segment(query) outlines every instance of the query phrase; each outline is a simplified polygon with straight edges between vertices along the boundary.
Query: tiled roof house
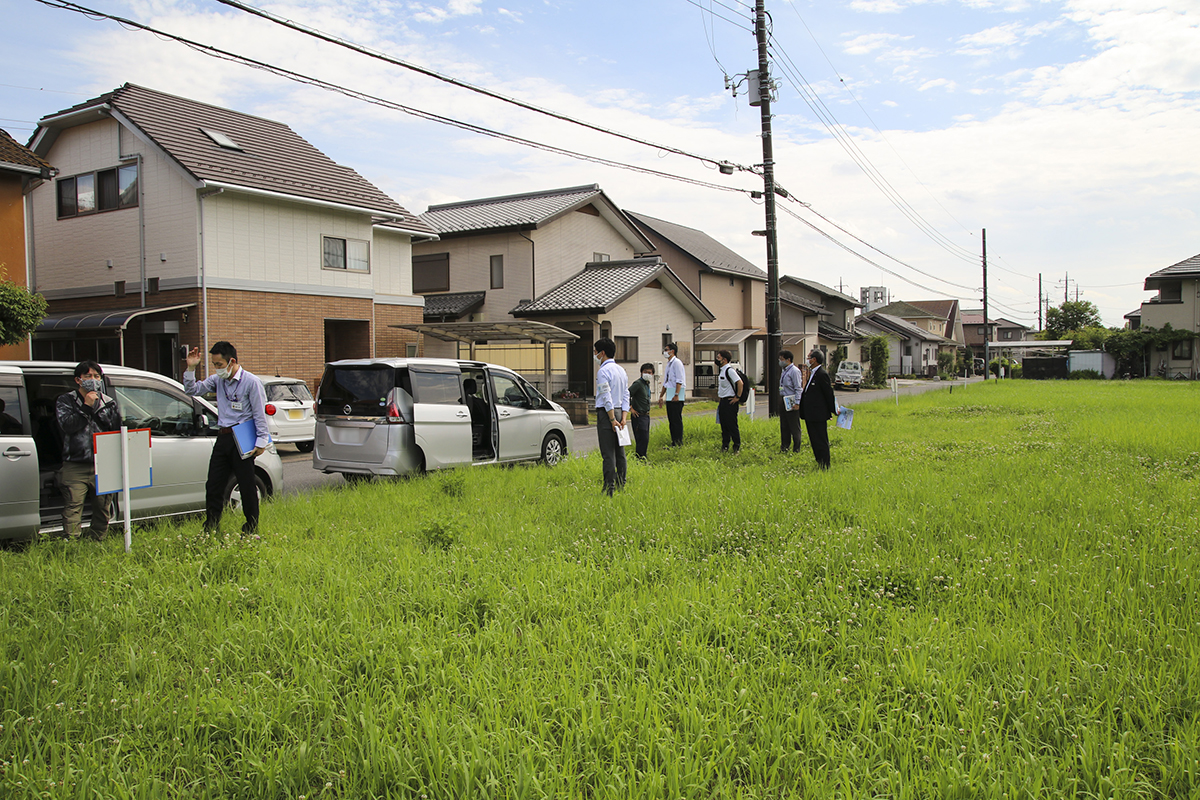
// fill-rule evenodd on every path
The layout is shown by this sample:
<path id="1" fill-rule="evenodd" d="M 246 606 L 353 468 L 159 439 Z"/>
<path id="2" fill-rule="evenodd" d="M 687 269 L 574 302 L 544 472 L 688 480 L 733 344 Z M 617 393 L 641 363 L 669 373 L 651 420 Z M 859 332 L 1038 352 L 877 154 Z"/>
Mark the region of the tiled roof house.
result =
<path id="1" fill-rule="evenodd" d="M 28 288 L 28 262 L 26 246 L 26 193 L 33 186 L 52 177 L 52 169 L 49 163 L 17 141 L 4 130 L 0 130 L 0 267 L 0 278 L 23 288 Z M 0 360 L 22 360 L 30 358 L 30 346 L 28 339 L 18 345 L 0 345 Z"/>

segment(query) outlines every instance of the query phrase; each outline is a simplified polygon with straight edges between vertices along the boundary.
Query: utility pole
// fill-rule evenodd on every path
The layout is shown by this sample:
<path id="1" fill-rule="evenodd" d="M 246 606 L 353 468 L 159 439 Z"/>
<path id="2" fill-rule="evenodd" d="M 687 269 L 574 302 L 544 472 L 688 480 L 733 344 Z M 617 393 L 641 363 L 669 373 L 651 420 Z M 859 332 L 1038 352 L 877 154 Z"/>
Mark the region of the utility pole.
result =
<path id="1" fill-rule="evenodd" d="M 1037 313 L 1038 325 L 1038 331 L 1042 331 L 1042 273 L 1039 272 L 1038 277 L 1038 309 Z"/>
<path id="2" fill-rule="evenodd" d="M 1069 298 L 1068 294 L 1069 288 L 1069 274 L 1064 272 L 1064 298 L 1063 303 L 1068 302 Z"/>
<path id="3" fill-rule="evenodd" d="M 780 374 L 778 362 L 781 348 L 781 332 L 775 192 L 770 100 L 771 84 L 768 59 L 766 14 L 764 0 L 755 0 L 755 31 L 758 48 L 758 89 L 762 137 L 763 167 L 766 223 L 767 275 L 766 320 L 767 324 L 766 383 L 769 416 L 777 416 L 780 412 L 780 400 L 777 390 Z"/>
<path id="4" fill-rule="evenodd" d="M 986 382 L 990 369 L 990 352 L 991 330 L 988 314 L 987 266 L 986 245 L 986 229 L 982 229 L 982 267 L 983 289 L 983 317 L 985 333 L 984 345 L 985 377 Z"/>

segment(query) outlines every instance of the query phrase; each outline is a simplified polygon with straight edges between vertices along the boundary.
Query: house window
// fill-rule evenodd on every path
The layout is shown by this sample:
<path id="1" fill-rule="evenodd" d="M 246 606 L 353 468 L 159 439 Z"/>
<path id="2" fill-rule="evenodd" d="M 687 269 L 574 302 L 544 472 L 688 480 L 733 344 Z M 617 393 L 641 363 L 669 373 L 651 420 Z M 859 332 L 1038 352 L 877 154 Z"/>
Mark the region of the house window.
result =
<path id="1" fill-rule="evenodd" d="M 607 262 L 611 260 L 610 254 L 595 252 L 594 251 L 592 261 L 595 262 Z"/>
<path id="2" fill-rule="evenodd" d="M 66 218 L 138 206 L 138 168 L 135 164 L 58 179 L 57 184 L 57 209 L 59 218 Z"/>
<path id="3" fill-rule="evenodd" d="M 977 331 L 977 335 L 982 336 L 986 335 L 985 334 L 985 328 L 983 327 L 978 327 Z"/>
<path id="4" fill-rule="evenodd" d="M 413 274 L 413 293 L 438 292 L 448 292 L 450 287 L 449 274 L 449 252 L 436 254 L 413 256 L 412 260 Z"/>
<path id="5" fill-rule="evenodd" d="M 370 272 L 369 257 L 369 243 L 362 240 L 348 239 L 325 236 L 323 240 L 323 268 L 366 272 Z"/>
<path id="6" fill-rule="evenodd" d="M 1193 356 L 1193 339 L 1185 339 L 1173 343 L 1172 350 L 1172 360 L 1191 360 Z"/>
<path id="7" fill-rule="evenodd" d="M 492 255 L 490 258 L 490 288 L 495 289 L 501 289 L 504 285 L 504 259 L 503 255 Z"/>
<path id="8" fill-rule="evenodd" d="M 1007 340 L 1011 340 L 1012 339 L 1012 335 L 1013 331 L 1007 330 L 1003 332 L 1003 338 Z"/>
<path id="9" fill-rule="evenodd" d="M 615 360 L 618 362 L 636 362 L 638 359 L 638 337 L 615 337 Z"/>

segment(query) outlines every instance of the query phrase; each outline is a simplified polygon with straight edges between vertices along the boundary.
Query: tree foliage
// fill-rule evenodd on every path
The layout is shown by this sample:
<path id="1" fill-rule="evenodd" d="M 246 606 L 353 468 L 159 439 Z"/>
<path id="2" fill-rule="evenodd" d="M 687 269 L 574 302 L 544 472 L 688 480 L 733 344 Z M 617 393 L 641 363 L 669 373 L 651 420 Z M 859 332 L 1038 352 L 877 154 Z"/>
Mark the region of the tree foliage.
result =
<path id="1" fill-rule="evenodd" d="M 870 365 L 870 382 L 874 385 L 881 386 L 886 383 L 890 350 L 887 336 L 880 334 L 868 338 L 863 350 Z"/>
<path id="2" fill-rule="evenodd" d="M 1098 308 L 1092 303 L 1088 301 L 1066 301 L 1058 307 L 1051 307 L 1047 309 L 1046 318 L 1046 327 L 1042 334 L 1044 339 L 1056 339 L 1067 338 L 1065 334 L 1075 331 L 1082 331 L 1093 328 L 1102 328 L 1102 319 Z"/>
<path id="3" fill-rule="evenodd" d="M 848 353 L 846 345 L 842 344 L 836 347 L 832 352 L 830 356 L 830 360 L 829 373 L 836 375 L 839 366 L 842 361 L 846 360 Z"/>
<path id="4" fill-rule="evenodd" d="M 42 295 L 30 292 L 8 280 L 5 265 L 0 263 L 0 345 L 14 345 L 23 342 L 34 329 L 40 324 L 46 313 L 47 303 Z"/>

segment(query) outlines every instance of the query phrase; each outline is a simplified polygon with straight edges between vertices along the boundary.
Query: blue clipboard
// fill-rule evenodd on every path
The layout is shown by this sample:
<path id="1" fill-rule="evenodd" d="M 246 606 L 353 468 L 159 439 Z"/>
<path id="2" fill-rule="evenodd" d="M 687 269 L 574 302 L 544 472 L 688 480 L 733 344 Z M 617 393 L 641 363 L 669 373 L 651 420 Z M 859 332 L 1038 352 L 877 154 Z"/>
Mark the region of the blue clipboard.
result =
<path id="1" fill-rule="evenodd" d="M 244 459 L 250 457 L 256 447 L 257 435 L 254 419 L 250 418 L 232 427 L 232 431 L 235 438 L 240 456 Z"/>

